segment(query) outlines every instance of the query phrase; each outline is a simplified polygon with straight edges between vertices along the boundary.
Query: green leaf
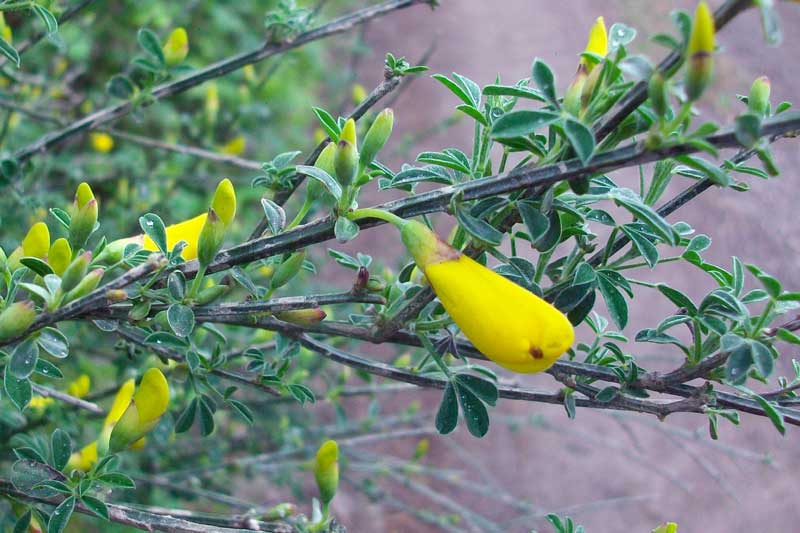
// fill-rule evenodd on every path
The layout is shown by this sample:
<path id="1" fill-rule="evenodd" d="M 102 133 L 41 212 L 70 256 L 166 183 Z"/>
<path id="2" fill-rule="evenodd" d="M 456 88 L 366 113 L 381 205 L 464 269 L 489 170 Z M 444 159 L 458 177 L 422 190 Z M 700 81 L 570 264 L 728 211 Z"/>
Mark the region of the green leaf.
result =
<path id="1" fill-rule="evenodd" d="M 492 382 L 470 374 L 456 374 L 455 379 L 457 386 L 467 388 L 480 399 L 489 405 L 494 406 L 496 403 L 499 395 L 497 386 Z"/>
<path id="2" fill-rule="evenodd" d="M 611 401 L 616 398 L 619 391 L 616 387 L 612 386 L 608 386 L 601 390 L 596 394 L 594 399 L 599 402 L 603 403 L 607 403 Z"/>
<path id="3" fill-rule="evenodd" d="M 303 165 L 298 165 L 296 168 L 296 173 L 305 175 L 318 181 L 324 186 L 337 201 L 341 199 L 342 195 L 342 189 L 339 183 L 325 171 L 316 167 Z"/>
<path id="4" fill-rule="evenodd" d="M 574 395 L 572 390 L 564 395 L 564 399 L 563 401 L 564 407 L 569 419 L 573 420 L 576 416 L 576 404 Z"/>
<path id="5" fill-rule="evenodd" d="M 751 347 L 749 343 L 742 342 L 739 346 L 734 347 L 729 356 L 727 361 L 725 370 L 726 380 L 734 385 L 746 382 L 748 372 L 753 362 Z"/>
<path id="6" fill-rule="evenodd" d="M 564 131 L 574 151 L 583 164 L 587 164 L 592 157 L 595 147 L 595 139 L 591 129 L 582 123 L 569 117 L 564 120 Z"/>
<path id="7" fill-rule="evenodd" d="M 491 129 L 491 136 L 495 138 L 506 138 L 529 135 L 539 129 L 555 122 L 561 115 L 550 111 L 540 110 L 519 110 L 517 111 L 512 111 L 503 115 L 494 122 Z"/>
<path id="8" fill-rule="evenodd" d="M 547 214 L 548 222 L 548 228 L 544 235 L 543 235 L 532 243 L 534 248 L 541 252 L 548 252 L 557 246 L 561 240 L 562 229 L 560 217 L 557 210 L 552 210 Z"/>
<path id="9" fill-rule="evenodd" d="M 642 233 L 638 231 L 628 224 L 621 226 L 622 230 L 629 238 L 642 257 L 651 269 L 655 267 L 658 263 L 659 255 L 656 246 Z"/>
<path id="10" fill-rule="evenodd" d="M 114 75 L 109 81 L 106 86 L 106 91 L 112 96 L 124 100 L 130 99 L 135 94 L 136 89 L 132 81 L 127 76 L 121 75 Z"/>
<path id="11" fill-rule="evenodd" d="M 228 402 L 239 415 L 250 425 L 254 425 L 254 416 L 250 408 L 243 403 L 237 400 L 229 399 Z"/>
<path id="12" fill-rule="evenodd" d="M 469 431 L 472 435 L 478 438 L 482 437 L 488 432 L 489 426 L 489 417 L 486 407 L 479 397 L 466 387 L 456 386 L 456 391 L 458 395 L 458 399 Z"/>
<path id="13" fill-rule="evenodd" d="M 452 432 L 456 427 L 458 420 L 458 405 L 455 387 L 452 382 L 447 382 L 441 402 L 436 415 L 435 426 L 437 430 L 440 434 L 447 434 Z"/>
<path id="14" fill-rule="evenodd" d="M 99 517 L 109 521 L 108 509 L 105 503 L 97 498 L 90 496 L 86 495 L 81 498 L 82 503 L 93 513 Z"/>
<path id="15" fill-rule="evenodd" d="M 274 235 L 281 233 L 285 227 L 286 221 L 286 214 L 282 207 L 271 200 L 266 198 L 261 198 L 262 209 L 264 210 L 270 232 Z"/>
<path id="16" fill-rule="evenodd" d="M 597 280 L 600 291 L 605 301 L 611 317 L 614 322 L 620 330 L 624 329 L 627 324 L 628 318 L 628 307 L 623 295 L 611 282 L 604 274 L 598 273 Z"/>
<path id="17" fill-rule="evenodd" d="M 785 424 L 783 414 L 770 402 L 758 394 L 752 393 L 752 397 L 760 406 L 781 435 L 785 435 Z"/>
<path id="18" fill-rule="evenodd" d="M 28 533 L 31 521 L 32 515 L 32 511 L 29 509 L 17 520 L 12 533 Z"/>
<path id="19" fill-rule="evenodd" d="M 7 58 L 11 61 L 19 68 L 20 66 L 20 57 L 17 51 L 11 44 L 1 37 L 0 38 L 0 52 Z"/>
<path id="20" fill-rule="evenodd" d="M 24 257 L 19 261 L 36 274 L 42 277 L 54 273 L 52 269 L 49 264 L 42 260 L 38 258 L 34 257 Z"/>
<path id="21" fill-rule="evenodd" d="M 774 359 L 771 350 L 764 343 L 757 341 L 751 341 L 752 358 L 756 369 L 761 376 L 765 378 L 769 377 L 772 373 L 774 368 Z"/>
<path id="22" fill-rule="evenodd" d="M 33 4 L 32 9 L 34 12 L 42 21 L 45 24 L 48 34 L 55 34 L 58 30 L 58 22 L 55 16 L 48 10 L 42 6 L 37 4 Z"/>
<path id="23" fill-rule="evenodd" d="M 697 308 L 688 296 L 687 296 L 680 291 L 665 284 L 659 284 L 657 287 L 660 292 L 679 308 L 686 309 L 688 314 L 694 317 L 697 313 Z"/>
<path id="24" fill-rule="evenodd" d="M 137 40 L 142 49 L 158 61 L 159 65 L 164 65 L 165 59 L 160 41 L 154 32 L 146 28 L 141 28 L 137 34 Z"/>
<path id="25" fill-rule="evenodd" d="M 167 319 L 170 326 L 177 336 L 182 337 L 188 337 L 194 329 L 195 323 L 195 318 L 194 313 L 190 307 L 180 304 L 171 304 L 167 311 Z"/>
<path id="26" fill-rule="evenodd" d="M 8 368 L 4 375 L 4 387 L 7 394 L 19 411 L 22 411 L 27 406 L 31 399 L 32 395 L 32 391 L 30 383 L 28 379 L 21 379 L 14 376 Z"/>
<path id="27" fill-rule="evenodd" d="M 58 367 L 46 360 L 42 358 L 40 358 L 37 360 L 35 372 L 39 374 L 47 377 L 53 379 L 59 379 L 63 378 L 63 374 Z"/>
<path id="28" fill-rule="evenodd" d="M 148 213 L 139 218 L 139 222 L 140 226 L 146 235 L 151 239 L 162 254 L 166 255 L 169 251 L 167 247 L 167 241 L 165 225 L 158 215 L 152 213 Z"/>
<path id="29" fill-rule="evenodd" d="M 693 156 L 685 155 L 675 157 L 676 160 L 693 169 L 698 171 L 715 184 L 727 188 L 730 184 L 730 178 L 727 172 L 718 166 L 703 159 Z"/>
<path id="30" fill-rule="evenodd" d="M 465 104 L 461 104 L 456 107 L 456 109 L 466 114 L 484 126 L 488 126 L 489 123 L 485 116 L 476 108 L 470 105 Z"/>
<path id="31" fill-rule="evenodd" d="M 761 135 L 761 117 L 752 113 L 745 113 L 736 117 L 734 133 L 737 140 L 744 148 L 752 148 L 758 141 Z"/>
<path id="32" fill-rule="evenodd" d="M 146 344 L 154 344 L 180 350 L 184 350 L 190 346 L 187 340 L 180 338 L 166 331 L 158 331 L 153 333 L 152 333 L 145 338 L 143 342 Z"/>
<path id="33" fill-rule="evenodd" d="M 473 97 L 468 90 L 441 74 L 435 74 L 430 76 L 441 83 L 466 104 L 470 106 L 477 107 L 479 104 L 479 99 L 477 102 Z M 478 88 L 478 99 L 480 96 L 480 92 Z M 455 73 L 453 77 L 457 76 Z"/>
<path id="34" fill-rule="evenodd" d="M 359 227 L 355 222 L 345 217 L 341 216 L 337 218 L 334 228 L 335 236 L 338 242 L 345 243 L 355 238 L 359 232 Z"/>
<path id="35" fill-rule="evenodd" d="M 313 107 L 312 110 L 319 120 L 322 127 L 333 142 L 338 142 L 341 133 L 341 129 L 338 124 L 338 123 L 328 112 L 321 108 Z"/>
<path id="36" fill-rule="evenodd" d="M 636 194 L 627 189 L 615 189 L 609 192 L 609 197 L 627 210 L 650 229 L 665 242 L 672 245 L 677 245 L 679 241 L 680 237 L 671 225 L 653 209 L 641 201 Z"/>
<path id="37" fill-rule="evenodd" d="M 532 79 L 549 103 L 558 109 L 559 107 L 555 85 L 555 77 L 549 66 L 536 57 L 532 66 Z"/>
<path id="38" fill-rule="evenodd" d="M 492 226 L 484 220 L 474 217 L 468 213 L 468 210 L 459 205 L 455 213 L 459 224 L 464 230 L 472 236 L 481 241 L 498 247 L 501 244 L 504 234 Z"/>
<path id="39" fill-rule="evenodd" d="M 70 496 L 58 505 L 50 516 L 50 520 L 48 524 L 48 533 L 60 533 L 64 530 L 70 519 L 74 510 L 76 500 L 74 496 Z"/>
<path id="40" fill-rule="evenodd" d="M 175 433 L 182 433 L 188 431 L 193 424 L 196 417 L 197 406 L 198 402 L 197 398 L 194 398 L 187 406 L 178 418 L 174 429 Z"/>
<path id="41" fill-rule="evenodd" d="M 177 270 L 170 273 L 167 280 L 167 286 L 171 297 L 176 300 L 181 300 L 184 298 L 186 291 L 186 279 L 184 274 L 180 271 Z"/>
<path id="42" fill-rule="evenodd" d="M 772 298 L 776 298 L 782 293 L 782 286 L 780 281 L 766 273 L 758 267 L 756 265 L 748 264 L 747 269 L 761 282 L 765 289 Z"/>
<path id="43" fill-rule="evenodd" d="M 68 434 L 60 428 L 57 428 L 53 433 L 51 437 L 51 445 L 53 460 L 53 464 L 54 468 L 60 471 L 63 470 L 67 463 L 72 452 L 72 443 Z"/>
<path id="44" fill-rule="evenodd" d="M 800 345 L 800 336 L 797 335 L 786 329 L 780 328 L 777 332 L 777 337 L 782 341 L 797 345 Z"/>
<path id="45" fill-rule="evenodd" d="M 100 482 L 109 486 L 130 489 L 135 489 L 135 482 L 128 476 L 120 472 L 110 472 L 100 475 L 96 479 Z"/>
<path id="46" fill-rule="evenodd" d="M 215 425 L 213 416 L 214 416 L 213 410 L 208 402 L 200 401 L 199 404 L 200 424 L 201 434 L 204 436 L 208 436 L 214 431 Z"/>
<path id="47" fill-rule="evenodd" d="M 39 355 L 38 345 L 32 339 L 27 339 L 17 345 L 12 353 L 7 369 L 13 376 L 19 379 L 26 379 L 34 372 Z"/>

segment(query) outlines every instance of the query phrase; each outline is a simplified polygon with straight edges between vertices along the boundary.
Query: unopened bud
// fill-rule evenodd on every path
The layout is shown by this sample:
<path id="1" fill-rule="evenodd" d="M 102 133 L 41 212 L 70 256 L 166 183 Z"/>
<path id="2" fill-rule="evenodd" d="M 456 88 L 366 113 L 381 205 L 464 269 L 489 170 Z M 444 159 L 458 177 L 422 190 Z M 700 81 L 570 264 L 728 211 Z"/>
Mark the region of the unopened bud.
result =
<path id="1" fill-rule="evenodd" d="M 208 214 L 205 220 L 199 235 L 197 243 L 198 248 L 197 257 L 201 267 L 207 267 L 213 260 L 221 248 L 225 235 L 225 225 L 213 208 L 209 208 Z"/>
<path id="2" fill-rule="evenodd" d="M 93 231 L 98 218 L 98 205 L 90 186 L 84 182 L 79 185 L 75 196 L 74 209 L 74 213 L 71 220 L 69 230 L 69 240 L 71 247 L 77 250 L 82 247 Z"/>
<path id="3" fill-rule="evenodd" d="M 702 1 L 698 5 L 696 9 L 687 50 L 688 66 L 685 83 L 686 94 L 689 101 L 695 101 L 699 99 L 710 81 L 713 70 L 713 58 L 715 30 L 713 16 L 706 2 Z"/>
<path id="4" fill-rule="evenodd" d="M 353 292 L 359 292 L 365 290 L 369 281 L 370 277 L 368 269 L 364 266 L 360 266 L 357 272 L 356 280 L 353 286 Z"/>
<path id="5" fill-rule="evenodd" d="M 232 183 L 229 179 L 225 178 L 218 184 L 213 197 L 211 206 L 222 221 L 227 226 L 232 222 L 236 212 L 236 194 Z"/>
<path id="6" fill-rule="evenodd" d="M 118 303 L 127 300 L 127 294 L 125 290 L 119 289 L 111 289 L 105 292 L 106 300 L 111 303 Z"/>
<path id="7" fill-rule="evenodd" d="M 771 87 L 770 80 L 765 76 L 761 76 L 755 80 L 751 86 L 748 98 L 748 107 L 750 111 L 760 116 L 766 116 L 769 110 Z"/>
<path id="8" fill-rule="evenodd" d="M 223 295 L 230 288 L 226 285 L 215 285 L 201 290 L 197 296 L 196 301 L 198 304 L 203 305 L 212 302 L 216 300 Z"/>
<path id="9" fill-rule="evenodd" d="M 74 259 L 64 271 L 62 277 L 61 290 L 67 292 L 75 288 L 86 275 L 92 256 L 92 252 L 85 252 Z"/>
<path id="10" fill-rule="evenodd" d="M 283 286 L 291 280 L 301 269 L 305 258 L 305 251 L 301 251 L 292 254 L 291 256 L 275 268 L 275 271 L 270 281 L 270 286 L 273 290 Z"/>
<path id="11" fill-rule="evenodd" d="M 339 140 L 344 140 L 348 142 L 353 145 L 353 147 L 357 149 L 357 144 L 356 127 L 354 119 L 351 118 L 346 121 L 344 126 L 340 134 Z"/>
<path id="12" fill-rule="evenodd" d="M 291 503 L 281 503 L 267 510 L 261 515 L 260 519 L 267 522 L 281 520 L 289 517 L 295 514 L 297 510 L 296 504 Z"/>
<path id="13" fill-rule="evenodd" d="M 188 36 L 186 30 L 182 27 L 178 27 L 173 30 L 164 44 L 162 49 L 167 66 L 175 66 L 181 63 L 186 58 L 189 49 Z"/>
<path id="14" fill-rule="evenodd" d="M 350 185 L 355 178 L 358 170 L 358 154 L 355 145 L 346 140 L 342 139 L 336 145 L 334 161 L 335 173 L 338 180 L 341 185 L 346 186 Z"/>
<path id="15" fill-rule="evenodd" d="M 321 308 L 317 307 L 317 308 L 290 310 L 275 313 L 275 317 L 282 321 L 304 326 L 311 326 L 320 322 L 325 319 L 327 315 Z"/>
<path id="16" fill-rule="evenodd" d="M 368 283 L 367 281 L 366 290 L 369 292 L 382 292 L 386 287 L 386 282 L 383 280 L 374 276 L 370 276 Z"/>
<path id="17" fill-rule="evenodd" d="M 0 313 L 0 342 L 17 337 L 26 331 L 33 322 L 36 316 L 35 307 L 33 301 L 21 301 L 12 303 Z"/>
<path id="18" fill-rule="evenodd" d="M 109 440 L 109 449 L 113 454 L 123 450 L 146 435 L 155 427 L 166 410 L 169 402 L 169 386 L 162 372 L 156 368 L 151 368 L 146 371 L 129 404 L 112 430 Z"/>
<path id="19" fill-rule="evenodd" d="M 366 134 L 359 157 L 359 164 L 362 169 L 366 169 L 375 158 L 378 153 L 383 147 L 392 133 L 393 123 L 394 118 L 392 109 L 386 108 L 377 117 Z"/>
<path id="20" fill-rule="evenodd" d="M 90 272 L 71 290 L 65 294 L 62 304 L 66 304 L 72 301 L 87 295 L 93 291 L 98 285 L 104 274 L 104 269 L 95 269 Z"/>
<path id="21" fill-rule="evenodd" d="M 329 504 L 333 498 L 338 487 L 339 477 L 338 450 L 338 446 L 336 442 L 332 440 L 327 440 L 319 449 L 316 455 L 314 468 L 314 472 L 320 494 L 320 500 L 325 505 Z"/>
<path id="22" fill-rule="evenodd" d="M 659 117 L 663 117 L 666 113 L 668 108 L 668 96 L 667 89 L 664 77 L 660 71 L 656 71 L 650 78 L 648 88 L 649 97 L 653 110 Z"/>

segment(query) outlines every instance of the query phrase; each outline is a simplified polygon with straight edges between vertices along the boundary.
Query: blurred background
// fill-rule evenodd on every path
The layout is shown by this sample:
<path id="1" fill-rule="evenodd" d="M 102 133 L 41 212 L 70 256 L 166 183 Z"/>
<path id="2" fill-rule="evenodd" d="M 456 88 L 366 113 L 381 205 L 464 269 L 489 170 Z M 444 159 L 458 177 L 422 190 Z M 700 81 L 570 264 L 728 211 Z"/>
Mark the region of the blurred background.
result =
<path id="1" fill-rule="evenodd" d="M 343 484 L 333 505 L 334 515 L 351 531 L 550 531 L 543 515 L 552 512 L 570 516 L 590 532 L 649 531 L 662 522 L 676 521 L 685 532 L 792 531 L 800 515 L 794 499 L 800 456 L 793 426 L 782 438 L 766 419 L 744 415 L 740 428 L 723 422 L 719 441 L 710 440 L 704 416 L 674 415 L 662 422 L 650 416 L 579 409 L 575 421 L 561 407 L 503 400 L 491 412 L 492 426 L 486 438 L 474 439 L 461 424 L 453 435 L 437 436 L 432 423 L 441 393 L 402 387 L 375 395 L 302 406 L 264 403 L 255 429 L 238 428 L 231 450 L 205 446 L 198 435 L 178 437 L 194 453 L 193 466 L 213 465 L 225 453 L 252 454 L 296 448 L 327 428 L 378 428 L 397 417 L 419 431 L 344 444 Z M 561 90 L 569 83 L 593 20 L 602 14 L 608 26 L 621 21 L 640 32 L 631 48 L 657 62 L 666 51 L 648 40 L 651 34 L 674 31 L 668 14 L 677 8 L 692 9 L 695 2 L 671 1 L 443 0 L 435 11 L 419 6 L 391 14 L 350 33 L 306 47 L 216 81 L 220 109 L 209 118 L 209 83 L 114 124 L 118 130 L 171 143 L 200 146 L 262 163 L 287 150 L 311 151 L 318 135 L 311 106 L 342 114 L 352 108 L 354 83 L 369 90 L 381 81 L 386 51 L 431 68 L 388 99 L 395 111 L 395 132 L 381 160 L 395 170 L 422 151 L 454 147 L 470 151 L 473 126 L 455 117 L 456 98 L 427 74 L 457 72 L 485 86 L 498 77 L 510 84 L 530 75 L 531 60 L 540 56 L 554 68 Z M 263 37 L 263 15 L 274 2 L 193 0 L 179 3 L 146 1 L 100 2 L 61 29 L 60 42 L 39 45 L 24 56 L 22 70 L 0 92 L 41 112 L 61 117 L 79 116 L 111 103 L 103 85 L 132 59 L 137 28 L 146 25 L 164 37 L 173 26 L 186 26 L 190 41 L 189 64 L 197 67 L 257 45 Z M 239 240 L 245 237 L 262 213 L 257 200 L 263 191 L 249 185 L 256 172 L 144 146 L 113 134 L 114 149 L 104 152 L 83 137 L 50 156 L 0 198 L 3 241 L 12 241 L 49 206 L 67 204 L 78 181 L 89 180 L 100 198 L 105 234 L 120 236 L 137 232 L 136 219 L 119 213 L 158 212 L 168 223 L 198 213 L 220 176 L 232 177 L 240 194 Z M 800 150 L 792 139 L 774 146 L 782 177 L 767 181 L 749 177 L 750 192 L 711 189 L 669 219 L 684 220 L 714 241 L 704 258 L 727 267 L 733 254 L 780 278 L 787 290 L 800 290 L 797 262 L 800 240 L 793 231 Z M 756 11 L 743 13 L 719 34 L 713 90 L 706 93 L 701 106 L 706 115 L 727 125 L 742 110 L 736 94 L 745 94 L 754 78 L 764 74 L 772 80 L 773 102 L 799 100 L 800 5 L 780 6 L 784 42 L 776 49 L 765 45 Z M 171 478 L 174 485 L 226 490 L 233 499 L 263 505 L 308 494 L 310 476 L 300 460 L 287 464 L 277 455 L 229 472 L 229 478 L 197 475 Z M 407 261 L 395 233 L 382 228 L 366 231 L 347 245 L 327 243 L 311 250 L 319 274 L 304 280 L 309 286 L 348 289 L 354 275 L 326 257 L 326 248 L 372 254 L 374 271 L 399 268 Z M 682 262 L 636 273 L 638 279 L 666 281 L 695 298 L 712 289 L 712 279 Z M 137 501 L 207 510 L 225 510 L 225 504 L 183 494 L 163 482 L 136 491 Z M 674 310 L 667 300 L 643 291 L 631 302 L 630 334 L 655 324 Z M 10 153 L 54 126 L 18 112 L 1 148 Z M 86 342 L 76 370 L 118 376 L 124 364 Z M 654 368 L 673 368 L 681 362 L 675 351 L 637 344 L 635 353 Z M 504 376 L 507 381 L 549 391 L 559 388 L 550 376 Z M 364 4 L 339 0 L 324 2 L 317 19 L 321 21 Z M 390 361 L 403 354 L 391 348 L 357 344 L 354 351 Z M 152 478 L 185 465 L 164 465 L 152 449 L 143 471 Z M 397 194 L 374 189 L 362 198 L 370 203 L 384 202 Z M 638 173 L 614 174 L 617 183 L 634 187 Z M 787 345 L 777 371 L 785 373 L 795 355 Z M 328 379 L 341 379 L 330 367 L 314 389 L 322 395 Z M 7 16 L 10 25 L 24 35 L 29 22 Z M 454 222 L 439 216 L 437 226 L 444 234 Z M 688 184 L 677 177 L 669 190 L 673 194 Z M 300 196 L 286 207 L 291 218 L 299 206 Z M 76 527 L 97 528 L 88 521 Z"/>

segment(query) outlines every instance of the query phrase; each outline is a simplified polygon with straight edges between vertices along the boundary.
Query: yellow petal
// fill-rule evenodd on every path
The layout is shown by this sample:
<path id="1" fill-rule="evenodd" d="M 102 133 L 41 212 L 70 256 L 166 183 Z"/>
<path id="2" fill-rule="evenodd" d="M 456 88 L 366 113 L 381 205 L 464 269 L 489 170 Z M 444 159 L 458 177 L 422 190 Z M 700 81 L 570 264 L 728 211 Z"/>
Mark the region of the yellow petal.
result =
<path id="1" fill-rule="evenodd" d="M 715 26 L 713 16 L 707 3 L 704 0 L 697 5 L 695 13 L 687 51 L 690 56 L 699 53 L 712 53 L 714 49 Z"/>
<path id="2" fill-rule="evenodd" d="M 598 55 L 602 57 L 606 56 L 608 52 L 608 41 L 607 32 L 603 16 L 597 18 L 590 31 L 589 38 L 584 52 L 586 52 Z M 591 71 L 595 65 L 594 61 L 589 60 L 585 57 L 581 57 L 580 64 L 586 66 L 588 71 Z"/>
<path id="3" fill-rule="evenodd" d="M 178 27 L 173 30 L 164 44 L 162 48 L 165 58 L 166 63 L 171 66 L 181 63 L 187 57 L 189 46 L 187 31 L 182 27 Z"/>
<path id="4" fill-rule="evenodd" d="M 348 142 L 355 147 L 357 147 L 356 131 L 355 122 L 352 118 L 346 121 L 345 125 L 342 130 L 340 136 L 340 140 L 344 140 Z"/>
<path id="5" fill-rule="evenodd" d="M 156 368 L 150 368 L 145 373 L 141 381 L 134 394 L 133 400 L 138 410 L 140 424 L 147 424 L 161 417 L 165 412 L 169 402 L 169 389 L 167 381 L 162 372 Z"/>
<path id="6" fill-rule="evenodd" d="M 72 453 L 67 464 L 67 471 L 75 469 L 83 471 L 89 471 L 94 465 L 98 459 L 97 442 L 92 442 L 81 449 L 80 451 Z"/>
<path id="7" fill-rule="evenodd" d="M 49 230 L 46 224 L 42 222 L 38 222 L 32 226 L 25 237 L 22 242 L 22 248 L 25 256 L 35 257 L 43 259 L 47 256 L 50 246 L 50 237 Z"/>
<path id="8" fill-rule="evenodd" d="M 86 396 L 90 392 L 91 381 L 90 377 L 86 374 L 81 374 L 77 379 L 71 382 L 68 386 L 68 393 L 72 396 L 79 398 Z"/>
<path id="9" fill-rule="evenodd" d="M 121 417 L 133 398 L 135 387 L 135 382 L 133 379 L 129 379 L 121 386 L 116 395 L 104 422 L 104 426 L 113 426 Z"/>
<path id="10" fill-rule="evenodd" d="M 219 150 L 224 154 L 237 156 L 243 154 L 246 148 L 246 140 L 244 136 L 238 135 L 223 145 Z"/>
<path id="11" fill-rule="evenodd" d="M 75 197 L 75 201 L 78 208 L 83 208 L 85 204 L 95 198 L 92 190 L 89 184 L 85 182 L 81 182 L 77 188 Z"/>
<path id="12" fill-rule="evenodd" d="M 64 238 L 58 238 L 50 247 L 48 255 L 48 263 L 56 274 L 60 276 L 68 266 L 72 259 L 72 251 L 68 241 Z"/>
<path id="13" fill-rule="evenodd" d="M 574 334 L 572 326 L 566 317 L 553 306 L 525 289 L 463 255 L 458 258 L 427 265 L 423 270 L 447 312 L 471 342 L 485 355 L 497 364 L 513 371 L 525 373 L 539 372 L 548 368 L 572 345 Z"/>
<path id="14" fill-rule="evenodd" d="M 234 217 L 236 212 L 236 194 L 232 183 L 229 179 L 225 178 L 217 186 L 212 202 L 211 206 L 226 226 L 230 224 Z"/>
<path id="15" fill-rule="evenodd" d="M 171 250 L 179 241 L 185 241 L 188 243 L 181 255 L 187 261 L 197 258 L 197 240 L 204 224 L 207 215 L 204 213 L 188 220 L 166 227 L 167 247 Z M 150 251 L 157 251 L 158 249 L 153 241 L 145 234 L 143 241 L 143 249 Z"/>

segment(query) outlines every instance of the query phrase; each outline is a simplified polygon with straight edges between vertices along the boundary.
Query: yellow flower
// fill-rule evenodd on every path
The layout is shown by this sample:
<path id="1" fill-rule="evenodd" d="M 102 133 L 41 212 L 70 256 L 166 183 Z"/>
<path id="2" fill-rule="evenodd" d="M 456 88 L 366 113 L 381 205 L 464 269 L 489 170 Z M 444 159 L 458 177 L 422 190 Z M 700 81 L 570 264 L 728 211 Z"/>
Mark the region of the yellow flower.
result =
<path id="1" fill-rule="evenodd" d="M 581 55 L 575 77 L 565 93 L 564 102 L 565 109 L 573 115 L 578 116 L 583 108 L 585 108 L 599 77 L 599 71 L 593 72 L 597 63 L 594 59 Z M 589 37 L 584 52 L 595 54 L 604 58 L 608 52 L 608 41 L 607 32 L 603 16 L 597 18 L 590 31 Z"/>
<path id="2" fill-rule="evenodd" d="M 13 39 L 11 27 L 6 24 L 4 17 L 3 12 L 0 12 L 0 35 L 7 43 L 12 44 Z"/>
<path id="3" fill-rule="evenodd" d="M 366 90 L 363 85 L 355 83 L 352 87 L 352 98 L 355 105 L 357 105 L 361 103 L 365 100 L 368 95 Z"/>
<path id="4" fill-rule="evenodd" d="M 167 66 L 174 66 L 180 64 L 187 56 L 189 48 L 188 36 L 186 30 L 182 27 L 178 27 L 172 31 L 162 48 Z"/>
<path id="5" fill-rule="evenodd" d="M 673 522 L 669 522 L 658 527 L 652 530 L 652 533 L 678 533 L 678 525 Z"/>
<path id="6" fill-rule="evenodd" d="M 92 132 L 90 135 L 90 143 L 93 149 L 100 153 L 109 153 L 114 147 L 114 141 L 110 134 L 102 132 Z"/>
<path id="7" fill-rule="evenodd" d="M 37 395 L 32 397 L 28 405 L 29 409 L 38 414 L 40 414 L 50 405 L 54 403 L 54 400 L 51 398 Z"/>
<path id="8" fill-rule="evenodd" d="M 118 421 L 114 426 L 109 439 L 109 450 L 114 453 L 124 450 L 150 432 L 158 423 L 161 417 L 166 411 L 169 401 L 169 386 L 162 372 L 156 368 L 150 368 L 145 373 L 140 384 L 136 389 L 131 401 Z"/>
<path id="9" fill-rule="evenodd" d="M 235 190 L 232 183 L 229 179 L 225 178 L 218 184 L 213 197 L 211 206 L 226 226 L 232 222 L 236 212 L 236 197 Z"/>
<path id="10" fill-rule="evenodd" d="M 48 226 L 43 222 L 38 222 L 31 227 L 22 242 L 22 249 L 25 256 L 36 257 L 42 259 L 46 258 L 50 245 L 50 236 Z"/>
<path id="11" fill-rule="evenodd" d="M 585 52 L 595 54 L 602 57 L 606 56 L 608 52 L 608 39 L 606 27 L 604 21 L 604 17 L 600 16 L 596 20 L 591 29 Z M 588 70 L 592 70 L 595 64 L 584 56 L 582 56 L 579 63 L 586 65 Z"/>
<path id="12" fill-rule="evenodd" d="M 86 374 L 81 374 L 78 378 L 70 383 L 67 390 L 70 395 L 78 398 L 82 398 L 88 394 L 90 390 L 91 382 L 90 377 Z"/>
<path id="13" fill-rule="evenodd" d="M 403 221 L 401 231 L 403 241 L 424 273 L 449 315 L 478 350 L 500 366 L 516 372 L 527 373 L 539 372 L 548 368 L 571 346 L 574 339 L 574 330 L 567 317 L 550 304 L 520 286 L 462 254 L 443 241 L 423 224 L 416 221 Z"/>
<path id="14" fill-rule="evenodd" d="M 214 124 L 219 110 L 219 101 L 218 88 L 216 82 L 212 81 L 207 84 L 205 95 L 205 113 L 208 124 Z"/>
<path id="15" fill-rule="evenodd" d="M 690 101 L 695 101 L 700 98 L 711 78 L 713 70 L 713 56 L 715 36 L 715 27 L 712 13 L 706 2 L 702 1 L 697 5 L 687 49 L 688 65 L 685 83 L 687 96 Z"/>
<path id="16" fill-rule="evenodd" d="M 81 450 L 72 453 L 67 464 L 67 471 L 73 470 L 88 471 L 94 466 L 98 459 L 98 445 L 96 441 L 94 441 L 84 446 Z"/>
<path id="17" fill-rule="evenodd" d="M 246 140 L 244 136 L 238 135 L 220 147 L 220 151 L 224 154 L 236 156 L 240 155 L 245 152 L 246 146 Z"/>

